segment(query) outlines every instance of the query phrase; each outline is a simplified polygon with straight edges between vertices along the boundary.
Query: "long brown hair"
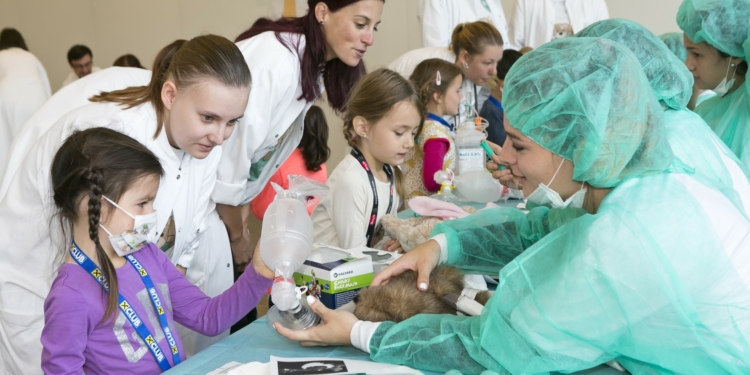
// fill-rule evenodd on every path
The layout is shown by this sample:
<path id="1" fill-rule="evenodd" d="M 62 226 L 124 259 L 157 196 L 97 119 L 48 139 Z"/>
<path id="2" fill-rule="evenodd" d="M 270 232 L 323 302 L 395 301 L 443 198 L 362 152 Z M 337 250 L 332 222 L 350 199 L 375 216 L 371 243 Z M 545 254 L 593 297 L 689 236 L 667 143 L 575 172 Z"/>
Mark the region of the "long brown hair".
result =
<path id="1" fill-rule="evenodd" d="M 424 114 L 423 105 L 413 84 L 399 74 L 391 70 L 381 68 L 366 75 L 355 85 L 347 102 L 347 110 L 344 117 L 343 131 L 345 138 L 350 146 L 357 147 L 359 142 L 354 129 L 353 121 L 356 116 L 363 117 L 368 123 L 374 124 L 389 114 L 398 103 L 405 102 L 412 104 L 420 115 L 420 123 L 416 133 L 420 135 L 424 121 Z M 403 178 L 400 168 L 393 166 L 395 181 L 398 193 L 402 199 L 406 197 Z"/>
<path id="2" fill-rule="evenodd" d="M 250 87 L 251 81 L 251 74 L 242 54 L 236 45 L 224 37 L 213 35 L 202 35 L 188 41 L 184 40 L 178 40 L 163 48 L 155 58 L 152 70 L 152 76 L 148 86 L 129 87 L 125 89 L 101 93 L 88 99 L 92 102 L 113 102 L 121 104 L 127 109 L 149 102 L 153 105 L 156 112 L 157 128 L 154 138 L 158 136 L 163 126 L 165 108 L 161 98 L 162 87 L 166 81 L 172 80 L 178 89 L 184 89 L 205 79 L 214 79 L 225 85 L 238 88 Z"/>
<path id="3" fill-rule="evenodd" d="M 276 20 L 265 18 L 258 19 L 251 27 L 236 38 L 236 42 L 251 38 L 264 32 L 273 31 L 278 39 L 287 49 L 296 54 L 299 49 L 300 38 L 294 38 L 298 41 L 294 44 L 282 38 L 280 34 L 284 32 L 300 34 L 305 36 L 305 46 L 303 54 L 299 56 L 301 75 L 302 94 L 297 100 L 303 99 L 307 102 L 315 102 L 322 94 L 318 82 L 319 77 L 322 72 L 326 96 L 331 107 L 339 113 L 345 110 L 346 99 L 355 83 L 366 74 L 366 70 L 363 59 L 356 67 L 350 67 L 337 58 L 326 61 L 327 48 L 321 25 L 317 20 L 314 9 L 318 3 L 325 3 L 331 12 L 336 12 L 343 8 L 362 0 L 308 0 L 308 12 L 305 16 L 294 18 L 283 18 Z"/>
<path id="4" fill-rule="evenodd" d="M 450 48 L 458 59 L 461 50 L 466 50 L 469 55 L 474 55 L 481 54 L 484 50 L 486 46 L 490 45 L 503 46 L 504 42 L 500 33 L 492 24 L 484 21 L 477 21 L 475 22 L 465 23 L 457 25 L 452 32 Z"/>
<path id="5" fill-rule="evenodd" d="M 323 111 L 319 106 L 312 105 L 305 116 L 303 135 L 298 147 L 300 148 L 308 171 L 316 172 L 321 170 L 321 166 L 327 161 L 330 156 L 330 149 L 328 146 L 329 129 L 327 120 Z"/>
<path id="6" fill-rule="evenodd" d="M 73 224 L 83 212 L 79 212 L 79 204 L 85 196 L 89 197 L 87 212 L 89 228 L 89 237 L 96 245 L 96 259 L 107 282 L 109 290 L 103 322 L 114 316 L 118 305 L 118 282 L 114 266 L 99 241 L 99 227 L 102 197 L 105 196 L 117 202 L 133 183 L 142 177 L 153 174 L 161 176 L 163 172 L 160 162 L 154 154 L 139 142 L 128 136 L 107 128 L 93 128 L 73 133 L 63 144 L 54 156 L 51 169 L 53 192 L 53 198 L 62 230 L 66 238 L 72 239 Z M 69 242 L 63 247 L 67 251 Z"/>

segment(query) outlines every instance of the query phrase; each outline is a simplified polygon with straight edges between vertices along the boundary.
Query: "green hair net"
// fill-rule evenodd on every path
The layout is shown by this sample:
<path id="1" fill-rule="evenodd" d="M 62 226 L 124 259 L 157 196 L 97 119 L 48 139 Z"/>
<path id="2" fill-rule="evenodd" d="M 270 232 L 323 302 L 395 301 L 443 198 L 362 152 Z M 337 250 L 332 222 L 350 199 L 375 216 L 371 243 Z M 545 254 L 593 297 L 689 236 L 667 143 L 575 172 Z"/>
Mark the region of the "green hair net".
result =
<path id="1" fill-rule="evenodd" d="M 668 107 L 676 109 L 685 108 L 692 95 L 693 77 L 683 62 L 676 57 L 657 36 L 636 22 L 623 19 L 609 19 L 594 23 L 577 33 L 576 37 L 602 37 L 622 44 L 633 52 L 640 63 L 657 99 Z"/>
<path id="2" fill-rule="evenodd" d="M 685 49 L 683 37 L 684 33 L 680 32 L 672 32 L 660 35 L 659 38 L 662 40 L 672 53 L 674 53 L 680 60 L 684 62 L 687 58 L 687 50 Z"/>
<path id="3" fill-rule="evenodd" d="M 747 45 L 743 48 L 743 44 L 750 44 L 749 40 L 750 18 L 750 0 L 684 0 L 677 13 L 677 22 L 679 26 L 693 43 L 700 43 L 705 42 L 722 52 L 734 57 L 747 61 L 749 49 Z"/>
<path id="4" fill-rule="evenodd" d="M 661 108 L 636 57 L 624 45 L 602 38 L 580 38 L 561 39 L 544 45 L 524 55 L 511 69 L 505 79 L 504 105 L 510 125 L 551 152 L 572 161 L 574 165 L 573 178 L 599 188 L 612 188 L 629 178 L 662 172 L 672 163 L 673 155 L 664 133 Z"/>

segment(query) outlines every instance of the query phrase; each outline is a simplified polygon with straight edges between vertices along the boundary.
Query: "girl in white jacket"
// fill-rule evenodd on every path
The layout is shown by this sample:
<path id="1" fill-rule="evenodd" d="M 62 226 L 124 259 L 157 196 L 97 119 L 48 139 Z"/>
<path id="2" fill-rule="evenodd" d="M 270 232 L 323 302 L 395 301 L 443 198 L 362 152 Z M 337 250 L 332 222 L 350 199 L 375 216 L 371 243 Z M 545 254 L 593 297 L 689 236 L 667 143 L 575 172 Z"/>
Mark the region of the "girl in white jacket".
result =
<path id="1" fill-rule="evenodd" d="M 65 115 L 37 141 L 15 173 L 6 177 L 11 179 L 7 192 L 0 202 L 0 224 L 4 229 L 0 242 L 0 327 L 3 368 L 13 373 L 40 373 L 42 316 L 42 307 L 53 277 L 54 258 L 59 234 L 51 224 L 50 163 L 61 143 L 75 130 L 93 127 L 105 127 L 117 130 L 139 141 L 151 150 L 161 161 L 164 173 L 154 204 L 157 214 L 156 232 L 151 240 L 160 244 L 180 271 L 193 283 L 200 286 L 205 278 L 207 264 L 216 264 L 207 258 L 216 254 L 228 254 L 228 240 L 218 217 L 207 219 L 206 213 L 211 211 L 209 196 L 215 183 L 217 166 L 221 156 L 221 145 L 230 135 L 246 107 L 250 83 L 250 73 L 239 50 L 229 41 L 219 36 L 205 35 L 186 41 L 176 41 L 162 50 L 156 58 L 154 73 L 148 85 L 103 93 L 91 99 L 94 103 L 79 108 Z M 200 241 L 210 241 L 213 253 L 199 249 Z M 220 233 L 205 233 L 218 229 Z"/>

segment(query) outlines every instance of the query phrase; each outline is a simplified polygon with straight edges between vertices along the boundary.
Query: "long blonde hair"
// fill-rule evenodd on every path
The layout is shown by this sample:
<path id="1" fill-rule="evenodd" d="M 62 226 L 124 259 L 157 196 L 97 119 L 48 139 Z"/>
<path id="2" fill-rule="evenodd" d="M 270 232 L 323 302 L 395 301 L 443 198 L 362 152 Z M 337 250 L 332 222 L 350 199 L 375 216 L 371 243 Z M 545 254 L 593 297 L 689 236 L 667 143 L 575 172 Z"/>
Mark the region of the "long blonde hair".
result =
<path id="1" fill-rule="evenodd" d="M 369 124 L 374 124 L 386 116 L 398 103 L 406 101 L 414 106 L 420 115 L 420 123 L 416 133 L 420 135 L 424 121 L 424 108 L 416 89 L 412 83 L 397 73 L 387 69 L 381 68 L 366 75 L 355 85 L 347 101 L 343 127 L 344 136 L 350 146 L 359 147 L 359 140 L 354 129 L 353 121 L 355 117 L 363 117 Z M 399 196 L 406 197 L 403 174 L 398 166 L 392 166 L 394 171 L 395 183 Z"/>

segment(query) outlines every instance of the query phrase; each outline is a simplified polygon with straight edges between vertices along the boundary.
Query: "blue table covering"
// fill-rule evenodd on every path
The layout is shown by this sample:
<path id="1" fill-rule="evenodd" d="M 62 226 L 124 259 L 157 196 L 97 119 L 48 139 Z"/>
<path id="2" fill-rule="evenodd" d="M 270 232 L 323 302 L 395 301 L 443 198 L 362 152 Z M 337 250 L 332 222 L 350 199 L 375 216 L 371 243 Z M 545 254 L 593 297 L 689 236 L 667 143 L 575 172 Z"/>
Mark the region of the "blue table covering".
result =
<path id="1" fill-rule="evenodd" d="M 369 355 L 352 347 L 302 347 L 296 342 L 292 342 L 279 335 L 267 323 L 265 318 L 261 318 L 241 330 L 201 352 L 163 374 L 168 375 L 177 375 L 181 374 L 204 375 L 230 362 L 234 361 L 242 363 L 256 362 L 269 362 L 271 355 L 290 358 L 299 357 L 322 357 L 350 359 L 368 361 Z M 623 375 L 623 373 L 606 366 L 600 366 L 596 368 L 577 373 L 581 375 Z M 422 371 L 427 375 L 434 375 L 438 373 Z"/>

